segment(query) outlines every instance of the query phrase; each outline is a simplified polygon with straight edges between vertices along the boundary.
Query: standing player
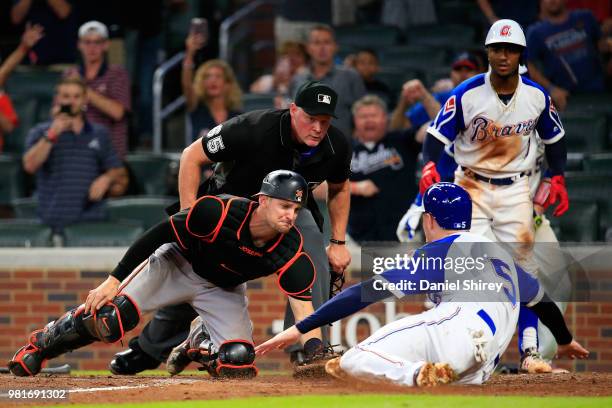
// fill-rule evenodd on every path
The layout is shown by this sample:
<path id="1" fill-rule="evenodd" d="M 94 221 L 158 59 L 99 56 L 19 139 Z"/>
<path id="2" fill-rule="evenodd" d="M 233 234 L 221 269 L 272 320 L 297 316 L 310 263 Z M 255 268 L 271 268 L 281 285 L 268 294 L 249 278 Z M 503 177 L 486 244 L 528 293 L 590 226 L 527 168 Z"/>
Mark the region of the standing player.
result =
<path id="1" fill-rule="evenodd" d="M 558 309 L 541 289 L 537 280 L 515 265 L 512 258 L 496 244 L 481 235 L 469 233 L 472 212 L 470 195 L 462 188 L 452 183 L 440 183 L 430 187 L 425 193 L 423 199 L 425 211 L 423 225 L 428 244 L 417 250 L 409 266 L 388 270 L 367 281 L 344 290 L 303 321 L 256 347 L 256 353 L 262 354 L 296 340 L 303 333 L 347 316 L 369 305 L 392 295 L 399 297 L 409 294 L 429 292 L 438 304 L 435 308 L 421 314 L 409 316 L 388 324 L 338 358 L 331 360 L 326 364 L 326 371 L 337 378 L 390 382 L 406 386 L 429 386 L 457 381 L 466 384 L 481 384 L 489 378 L 512 338 L 519 314 L 518 302 L 524 302 L 550 328 L 560 346 L 557 354 L 586 359 L 588 351 L 572 338 Z M 433 283 L 456 282 L 456 278 L 469 272 L 461 271 L 456 267 L 445 268 L 449 260 L 470 256 L 474 265 L 481 259 L 484 267 L 471 276 L 500 285 L 504 290 L 492 291 L 480 298 L 473 294 L 465 298 L 460 289 L 422 290 L 421 282 Z M 432 263 L 428 262 L 440 257 L 444 263 Z"/>
<path id="2" fill-rule="evenodd" d="M 299 211 L 308 198 L 308 186 L 303 177 L 291 171 L 279 170 L 268 174 L 263 181 L 256 201 L 227 195 L 201 197 L 191 208 L 181 211 L 148 231 L 132 245 L 106 281 L 90 292 L 85 303 L 31 334 L 27 345 L 18 350 L 9 363 L 9 368 L 16 376 L 33 376 L 39 372 L 45 361 L 97 341 L 114 344 L 138 324 L 141 314 L 181 301 L 188 301 L 199 314 L 207 329 L 211 343 L 207 368 L 211 375 L 255 375 L 252 327 L 247 308 L 246 281 L 277 273 L 279 288 L 289 296 L 294 313 L 300 318 L 313 311 L 310 299 L 315 270 L 309 255 L 303 251 L 303 238 L 294 225 Z M 320 332 L 306 337 L 320 337 Z"/>
<path id="3" fill-rule="evenodd" d="M 318 82 L 307 82 L 299 89 L 294 103 L 287 109 L 256 110 L 233 118 L 214 128 L 205 136 L 197 140 L 184 150 L 181 159 L 179 177 L 180 209 L 189 208 L 200 195 L 225 193 L 240 196 L 249 196 L 257 192 L 262 178 L 269 172 L 278 169 L 291 169 L 306 178 L 310 191 L 326 180 L 328 188 L 328 207 L 331 226 L 331 241 L 326 251 L 322 231 L 322 216 L 313 197 L 309 195 L 306 207 L 299 215 L 296 223 L 304 238 L 304 247 L 312 259 L 318 273 L 313 288 L 312 300 L 315 308 L 328 299 L 330 290 L 330 265 L 339 277 L 350 263 L 350 255 L 344 244 L 350 203 L 349 174 L 352 154 L 349 139 L 330 123 L 335 114 L 338 96 L 332 88 Z M 190 323 L 195 316 L 185 311 L 185 307 L 180 305 L 162 308 L 144 329 L 138 340 L 130 342 L 130 349 L 118 354 L 110 364 L 114 374 L 131 374 L 157 366 L 166 359 L 171 350 L 187 337 Z M 200 186 L 202 167 L 214 163 L 214 174 Z M 294 323 L 289 307 L 286 316 L 286 328 Z"/>
<path id="4" fill-rule="evenodd" d="M 458 165 L 454 181 L 468 190 L 474 202 L 473 224 L 475 232 L 504 243 L 518 243 L 518 259 L 530 273 L 536 273 L 538 267 L 532 259 L 531 246 L 534 241 L 533 205 L 529 190 L 529 180 L 537 155 L 536 131 L 545 145 L 545 154 L 551 175 L 551 186 L 548 204 L 560 201 L 554 212 L 554 216 L 560 216 L 568 209 L 569 203 L 563 175 L 566 161 L 566 149 L 562 124 L 547 92 L 539 85 L 519 75 L 519 64 L 526 45 L 525 36 L 519 24 L 512 20 L 499 20 L 490 27 L 485 43 L 491 70 L 464 82 L 454 90 L 428 130 L 423 152 L 425 164 L 420 185 L 421 193 L 434 182 L 440 180 L 436 165 L 444 146 L 454 143 L 455 160 Z M 548 372 L 552 368 L 537 355 L 537 336 L 524 336 L 522 348 L 526 356 L 523 360 L 524 368 L 531 372 Z"/>

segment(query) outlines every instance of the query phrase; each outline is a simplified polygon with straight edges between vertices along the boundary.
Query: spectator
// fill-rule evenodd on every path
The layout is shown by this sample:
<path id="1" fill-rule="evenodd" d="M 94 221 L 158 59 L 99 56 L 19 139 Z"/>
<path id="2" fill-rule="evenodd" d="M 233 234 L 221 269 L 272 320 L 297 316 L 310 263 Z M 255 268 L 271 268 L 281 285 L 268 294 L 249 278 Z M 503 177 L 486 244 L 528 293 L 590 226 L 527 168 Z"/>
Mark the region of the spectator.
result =
<path id="1" fill-rule="evenodd" d="M 453 84 L 449 89 L 431 94 L 425 87 L 420 80 L 414 79 L 407 82 L 403 85 L 402 90 L 397 106 L 393 112 L 390 126 L 392 130 L 413 128 L 418 131 L 423 125 L 427 125 L 437 114 L 442 104 L 447 100 L 451 93 L 452 89 L 467 79 L 479 73 L 481 70 L 479 61 L 477 57 L 471 53 L 465 52 L 458 55 L 454 60 L 451 66 L 451 70 L 450 79 Z M 419 132 L 418 138 L 425 135 Z"/>
<path id="2" fill-rule="evenodd" d="M 232 69 L 225 61 L 218 59 L 209 60 L 200 66 L 193 76 L 194 56 L 198 49 L 202 48 L 205 44 L 206 39 L 200 34 L 190 33 L 185 41 L 186 51 L 182 66 L 182 87 L 192 127 L 192 141 L 207 133 L 216 126 L 235 116 L 240 114 L 242 94 Z"/>
<path id="3" fill-rule="evenodd" d="M 353 154 L 351 164 L 351 205 L 348 229 L 350 236 L 358 242 L 369 241 L 396 241 L 396 225 L 410 205 L 410 201 L 418 192 L 415 176 L 415 171 L 418 153 L 422 150 L 420 144 L 416 142 L 413 131 L 389 131 L 387 127 L 388 119 L 385 103 L 376 95 L 366 95 L 353 104 L 353 112 L 355 125 Z"/>
<path id="4" fill-rule="evenodd" d="M 275 39 L 277 47 L 289 41 L 305 43 L 313 27 L 322 24 L 332 24 L 332 9 L 331 0 L 311 0 L 307 1 L 299 0 L 282 0 L 280 4 L 277 16 L 275 20 Z"/>
<path id="5" fill-rule="evenodd" d="M 477 0 L 478 6 L 487 20 L 486 27 L 488 27 L 500 18 L 511 19 L 518 22 L 523 27 L 527 27 L 538 20 L 538 3 L 533 0 L 514 0 L 510 1 L 506 0 Z"/>
<path id="6" fill-rule="evenodd" d="M 317 25 L 310 32 L 307 50 L 310 57 L 310 64 L 307 70 L 303 73 L 295 76 L 291 84 L 290 94 L 294 95 L 299 87 L 304 83 L 310 80 L 320 81 L 330 86 L 337 92 L 339 97 L 336 108 L 337 119 L 332 120 L 332 124 L 337 127 L 346 135 L 351 134 L 352 125 L 351 112 L 351 106 L 356 100 L 365 94 L 365 87 L 363 81 L 357 72 L 350 68 L 335 66 L 334 61 L 337 49 L 333 28 L 325 25 Z"/>
<path id="7" fill-rule="evenodd" d="M 308 58 L 305 47 L 302 43 L 292 42 L 286 42 L 281 47 L 278 54 L 278 57 L 273 74 L 263 75 L 250 85 L 250 93 L 269 94 L 276 94 L 275 107 L 279 109 L 287 108 L 290 101 L 289 88 L 292 80 L 294 76 L 306 70 L 306 64 Z"/>
<path id="8" fill-rule="evenodd" d="M 380 69 L 378 57 L 375 51 L 371 49 L 363 49 L 356 53 L 354 64 L 355 69 L 363 79 L 367 94 L 374 94 L 378 96 L 389 106 L 393 103 L 393 94 L 387 85 L 375 77 Z"/>
<path id="9" fill-rule="evenodd" d="M 568 11 L 564 0 L 541 0 L 541 21 L 528 28 L 527 35 L 527 56 L 528 68 L 531 78 L 549 91 L 554 102 L 558 109 L 564 110 L 570 94 L 580 92 L 604 92 L 604 76 L 599 53 L 609 52 L 612 48 L 612 39 L 602 37 L 600 28 L 591 11 L 587 10 Z"/>
<path id="10" fill-rule="evenodd" d="M 26 143 L 27 150 L 23 157 L 23 166 L 27 173 L 36 175 L 38 210 L 42 222 L 52 227 L 55 233 L 60 233 L 66 225 L 82 221 L 100 220 L 105 218 L 104 199 L 110 190 L 125 187 L 116 185 L 119 179 L 121 163 L 113 149 L 108 130 L 103 126 L 89 122 L 83 113 L 86 101 L 86 84 L 78 78 L 71 77 L 63 79 L 58 85 L 53 107 L 51 120 L 36 126 L 29 132 Z"/>
<path id="11" fill-rule="evenodd" d="M 3 152 L 4 143 L 4 139 L 6 135 L 13 131 L 18 124 L 18 117 L 13 106 L 11 99 L 8 94 L 3 91 L 5 85 L 8 78 L 17 65 L 21 62 L 28 52 L 44 35 L 42 26 L 38 25 L 32 26 L 28 23 L 22 36 L 20 45 L 9 55 L 0 67 L 0 152 Z"/>
<path id="12" fill-rule="evenodd" d="M 124 160 L 128 149 L 128 116 L 131 109 L 130 85 L 127 71 L 121 66 L 108 64 L 106 53 L 109 47 L 108 30 L 104 24 L 97 21 L 90 21 L 79 27 L 79 36 L 78 47 L 81 53 L 82 61 L 77 67 L 71 68 L 65 72 L 65 76 L 82 77 L 87 87 L 87 106 L 86 113 L 87 119 L 93 123 L 104 125 L 109 130 L 114 149 L 120 159 Z"/>
<path id="13" fill-rule="evenodd" d="M 11 22 L 15 25 L 21 25 L 25 23 L 43 26 L 45 35 L 28 53 L 29 62 L 34 65 L 42 65 L 74 63 L 76 56 L 75 40 L 77 32 L 77 21 L 71 0 L 16 0 L 11 9 Z"/>

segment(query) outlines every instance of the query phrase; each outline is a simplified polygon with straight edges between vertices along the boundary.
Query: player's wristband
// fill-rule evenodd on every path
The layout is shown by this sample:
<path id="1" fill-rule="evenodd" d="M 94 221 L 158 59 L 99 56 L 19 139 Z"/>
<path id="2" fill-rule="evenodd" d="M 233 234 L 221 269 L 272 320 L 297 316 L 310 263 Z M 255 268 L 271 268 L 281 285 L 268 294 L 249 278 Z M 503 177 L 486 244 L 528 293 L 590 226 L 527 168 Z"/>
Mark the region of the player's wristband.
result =
<path id="1" fill-rule="evenodd" d="M 339 240 L 331 238 L 329 241 L 330 241 L 330 243 L 338 245 L 345 245 L 346 243 L 347 242 L 343 240 Z"/>

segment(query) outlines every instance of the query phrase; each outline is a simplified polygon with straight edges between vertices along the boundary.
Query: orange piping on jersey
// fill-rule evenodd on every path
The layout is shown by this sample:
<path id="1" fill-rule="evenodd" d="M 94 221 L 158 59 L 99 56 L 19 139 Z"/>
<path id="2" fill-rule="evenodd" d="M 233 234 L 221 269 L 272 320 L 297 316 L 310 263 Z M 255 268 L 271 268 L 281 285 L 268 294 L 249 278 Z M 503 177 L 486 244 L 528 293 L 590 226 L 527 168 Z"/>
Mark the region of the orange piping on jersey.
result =
<path id="1" fill-rule="evenodd" d="M 282 240 L 284 238 L 285 234 L 280 234 L 279 238 L 277 240 L 266 252 L 269 253 L 273 251 L 279 244 Z"/>
<path id="2" fill-rule="evenodd" d="M 221 226 L 225 217 L 226 211 L 224 202 L 222 200 L 215 196 L 206 195 L 199 198 L 194 204 L 189 211 L 186 219 L 185 224 L 187 231 L 192 235 L 198 238 L 206 239 L 209 236 L 215 233 Z M 199 235 L 192 232 L 189 227 L 189 220 L 196 205 L 205 198 L 211 198 L 215 199 L 221 203 L 222 211 L 223 216 L 221 217 L 216 226 L 210 233 L 203 235 Z"/>
<path id="3" fill-rule="evenodd" d="M 295 255 L 285 264 L 282 266 L 276 271 L 274 273 L 278 274 L 280 273 L 289 267 L 297 258 L 300 254 L 303 246 L 303 239 L 301 234 L 299 230 L 295 227 L 293 227 L 298 233 L 300 237 L 300 244 L 297 250 Z"/>
<path id="4" fill-rule="evenodd" d="M 182 248 L 186 250 L 187 248 L 183 243 L 178 233 L 174 224 L 173 217 L 172 215 L 170 218 L 170 222 L 174 233 L 177 239 L 179 244 L 181 247 Z"/>
<path id="5" fill-rule="evenodd" d="M 240 237 L 241 231 L 248 217 L 252 210 L 252 208 L 255 203 L 256 202 L 250 202 L 248 207 L 247 212 L 238 230 L 237 231 L 237 239 L 240 240 Z"/>
<path id="6" fill-rule="evenodd" d="M 305 252 L 301 252 L 296 256 L 290 261 L 290 265 L 285 268 L 278 274 L 277 283 L 282 292 L 283 292 L 287 295 L 294 296 L 292 295 L 297 295 L 305 291 L 311 289 L 316 279 L 316 268 L 309 255 Z M 282 288 L 280 284 L 280 280 L 283 274 L 287 271 L 288 267 L 294 263 L 298 256 L 303 255 L 301 254 L 305 255 L 310 262 L 312 266 L 313 270 L 313 278 L 310 284 L 305 288 L 297 292 L 288 292 Z"/>
<path id="7" fill-rule="evenodd" d="M 140 273 L 145 266 L 148 262 L 148 258 L 135 268 L 121 284 L 119 288 L 119 292 L 121 292 L 131 281 L 138 273 Z"/>
<path id="8" fill-rule="evenodd" d="M 142 315 L 140 309 L 136 302 L 134 301 L 132 297 L 124 293 L 119 293 L 117 296 L 121 295 L 127 297 L 135 308 L 137 312 L 139 323 Z"/>
<path id="9" fill-rule="evenodd" d="M 226 218 L 232 203 L 236 198 L 237 197 L 232 197 L 227 203 L 223 212 L 220 220 L 217 226 L 213 232 L 212 234 L 213 234 L 212 238 L 208 239 L 209 238 L 204 238 L 204 241 L 208 243 L 213 243 L 216 239 L 219 233 L 225 219 Z"/>
<path id="10" fill-rule="evenodd" d="M 225 264 L 222 263 L 218 265 L 222 266 L 221 267 L 239 276 L 243 276 L 243 275 L 236 271 L 232 269 L 225 265 Z"/>

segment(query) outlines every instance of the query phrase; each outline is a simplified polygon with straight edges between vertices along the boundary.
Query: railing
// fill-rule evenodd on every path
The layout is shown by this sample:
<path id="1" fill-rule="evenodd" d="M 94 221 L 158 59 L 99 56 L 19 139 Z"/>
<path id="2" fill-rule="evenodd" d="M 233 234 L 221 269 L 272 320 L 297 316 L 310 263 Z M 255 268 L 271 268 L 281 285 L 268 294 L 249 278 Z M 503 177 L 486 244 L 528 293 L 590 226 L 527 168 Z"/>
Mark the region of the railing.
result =
<path id="1" fill-rule="evenodd" d="M 181 64 L 185 53 L 180 52 L 161 64 L 155 71 L 153 81 L 153 152 L 158 154 L 162 152 L 162 145 L 163 137 L 162 132 L 163 120 L 177 110 L 185 105 L 185 97 L 181 95 L 171 102 L 165 107 L 162 108 L 164 80 L 169 71 Z"/>

